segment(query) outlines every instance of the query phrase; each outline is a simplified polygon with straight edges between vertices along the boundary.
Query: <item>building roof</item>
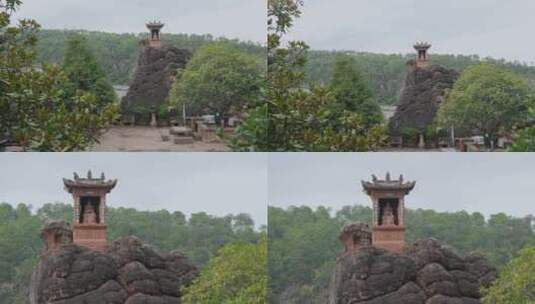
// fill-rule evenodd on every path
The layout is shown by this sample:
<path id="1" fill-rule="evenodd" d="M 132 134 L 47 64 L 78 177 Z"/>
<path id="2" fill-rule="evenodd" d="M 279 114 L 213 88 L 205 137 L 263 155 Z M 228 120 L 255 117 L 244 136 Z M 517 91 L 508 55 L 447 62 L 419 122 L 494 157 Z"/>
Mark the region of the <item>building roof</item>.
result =
<path id="1" fill-rule="evenodd" d="M 414 48 L 417 50 L 428 50 L 432 45 L 430 43 L 426 42 L 419 41 L 414 44 Z"/>
<path id="2" fill-rule="evenodd" d="M 165 24 L 159 21 L 151 21 L 146 23 L 147 28 L 152 30 L 153 29 L 158 29 L 158 30 L 164 27 Z"/>
<path id="3" fill-rule="evenodd" d="M 66 190 L 71 193 L 74 188 L 103 188 L 109 191 L 116 186 L 117 180 L 106 180 L 103 172 L 99 178 L 93 178 L 91 171 L 88 171 L 86 178 L 80 178 L 76 172 L 74 174 L 74 179 L 72 180 L 64 178 L 63 180 Z"/>
<path id="4" fill-rule="evenodd" d="M 392 180 L 388 172 L 385 179 L 383 180 L 378 179 L 375 175 L 372 175 L 372 182 L 366 181 L 362 181 L 362 185 L 365 191 L 368 195 L 372 191 L 404 191 L 407 195 L 415 186 L 416 182 L 412 181 L 404 182 L 403 175 L 400 175 L 399 180 Z"/>

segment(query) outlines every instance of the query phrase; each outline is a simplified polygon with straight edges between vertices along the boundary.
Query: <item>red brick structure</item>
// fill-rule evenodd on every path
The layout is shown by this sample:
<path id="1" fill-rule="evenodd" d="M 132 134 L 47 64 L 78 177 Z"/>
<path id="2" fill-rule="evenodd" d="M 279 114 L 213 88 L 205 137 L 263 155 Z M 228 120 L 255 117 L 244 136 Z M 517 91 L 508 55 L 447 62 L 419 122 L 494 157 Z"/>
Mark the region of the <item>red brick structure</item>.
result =
<path id="1" fill-rule="evenodd" d="M 398 180 L 392 180 L 389 173 L 387 173 L 385 180 L 379 180 L 376 176 L 372 175 L 372 182 L 361 181 L 365 193 L 369 195 L 373 204 L 372 246 L 381 248 L 398 253 L 402 252 L 405 242 L 404 234 L 405 230 L 404 213 L 404 197 L 415 187 L 415 182 L 404 182 L 401 175 Z"/>
<path id="2" fill-rule="evenodd" d="M 72 194 L 74 201 L 72 231 L 73 229 L 73 242 L 79 245 L 87 247 L 91 249 L 103 252 L 107 249 L 106 203 L 106 196 L 115 186 L 118 180 L 110 180 L 106 181 L 103 172 L 100 178 L 93 178 L 90 170 L 85 178 L 81 178 L 74 172 L 74 180 L 63 179 L 66 191 Z"/>
<path id="3" fill-rule="evenodd" d="M 164 24 L 158 21 L 151 21 L 153 22 L 148 22 L 146 25 L 147 27 L 150 31 L 149 43 L 150 47 L 158 48 L 161 47 L 160 31 L 164 26 Z"/>
<path id="4" fill-rule="evenodd" d="M 427 53 L 429 49 L 432 45 L 426 42 L 418 42 L 416 43 L 415 43 L 414 47 L 417 52 L 416 66 L 419 68 L 426 68 L 430 66 L 429 62 Z"/>
<path id="5" fill-rule="evenodd" d="M 344 226 L 341 231 L 339 237 L 340 241 L 343 243 L 345 248 L 344 253 L 350 253 L 358 251 L 360 248 L 364 247 L 371 246 L 372 242 L 372 233 L 370 228 L 367 224 L 363 223 L 353 223 Z"/>

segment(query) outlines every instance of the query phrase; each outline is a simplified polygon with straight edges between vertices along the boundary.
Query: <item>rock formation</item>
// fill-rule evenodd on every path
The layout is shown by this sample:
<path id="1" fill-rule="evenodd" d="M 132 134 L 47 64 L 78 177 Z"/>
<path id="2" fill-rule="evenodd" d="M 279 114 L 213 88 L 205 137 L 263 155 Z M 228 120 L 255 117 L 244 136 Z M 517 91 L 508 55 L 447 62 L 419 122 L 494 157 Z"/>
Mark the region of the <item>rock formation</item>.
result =
<path id="1" fill-rule="evenodd" d="M 180 303 L 180 288 L 189 284 L 197 276 L 197 269 L 189 263 L 186 257 L 179 252 L 172 252 L 165 255 L 161 255 L 136 237 L 130 236 L 116 240 L 109 245 L 107 250 L 103 253 L 85 248 L 72 243 L 58 245 L 43 252 L 33 273 L 30 285 L 30 304 L 37 304 L 87 304 L 93 303 L 104 304 L 135 304 L 139 303 L 156 304 L 172 304 Z M 49 224 L 42 231 L 53 231 L 58 225 L 61 236 L 65 235 L 65 225 Z"/>
<path id="2" fill-rule="evenodd" d="M 407 63 L 408 68 L 397 109 L 389 123 L 390 134 L 394 136 L 403 136 L 404 130 L 413 129 L 423 134 L 426 128 L 433 123 L 438 109 L 440 105 L 444 100 L 446 90 L 452 88 L 459 75 L 457 71 L 437 66 L 432 66 L 423 68 L 417 67 L 415 60 L 411 60 Z"/>
<path id="3" fill-rule="evenodd" d="M 496 271 L 482 256 L 474 254 L 463 256 L 457 254 L 450 248 L 434 239 L 424 239 L 406 248 L 403 254 L 397 254 L 370 246 L 363 247 L 356 251 L 345 252 L 338 257 L 330 290 L 329 304 L 476 304 L 480 303 L 480 286 L 487 286 L 495 279 Z"/>
<path id="4" fill-rule="evenodd" d="M 184 68 L 191 57 L 191 52 L 186 50 L 167 45 L 163 45 L 157 48 L 149 46 L 146 41 L 141 47 L 136 68 L 135 68 L 133 80 L 126 95 L 121 102 L 121 112 L 126 119 L 131 118 L 134 114 L 137 123 L 148 124 L 150 120 L 150 112 L 158 113 L 159 108 L 167 99 L 172 85 L 174 81 L 179 68 Z"/>

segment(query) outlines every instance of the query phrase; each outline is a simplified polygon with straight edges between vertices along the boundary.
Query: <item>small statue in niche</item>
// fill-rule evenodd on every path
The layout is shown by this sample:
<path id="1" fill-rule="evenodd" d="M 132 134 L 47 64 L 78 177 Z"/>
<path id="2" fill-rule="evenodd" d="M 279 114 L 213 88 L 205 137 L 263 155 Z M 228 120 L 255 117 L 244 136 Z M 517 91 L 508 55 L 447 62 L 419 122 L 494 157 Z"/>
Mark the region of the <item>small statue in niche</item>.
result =
<path id="1" fill-rule="evenodd" d="M 87 204 L 84 209 L 83 218 L 83 223 L 86 224 L 96 224 L 97 222 L 97 215 L 94 208 L 92 204 Z"/>
<path id="2" fill-rule="evenodd" d="M 383 212 L 382 224 L 388 226 L 395 225 L 395 218 L 393 212 L 393 208 L 388 204 L 387 204 Z"/>

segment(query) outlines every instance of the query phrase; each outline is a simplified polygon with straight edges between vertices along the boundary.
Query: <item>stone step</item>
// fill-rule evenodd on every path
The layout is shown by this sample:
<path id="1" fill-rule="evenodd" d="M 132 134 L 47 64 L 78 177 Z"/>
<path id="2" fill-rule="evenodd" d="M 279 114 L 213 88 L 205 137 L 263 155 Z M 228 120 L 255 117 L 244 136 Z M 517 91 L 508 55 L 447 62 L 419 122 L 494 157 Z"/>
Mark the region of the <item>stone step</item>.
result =
<path id="1" fill-rule="evenodd" d="M 174 143 L 177 144 L 193 144 L 195 141 L 193 137 L 191 136 L 175 136 L 174 139 Z"/>

